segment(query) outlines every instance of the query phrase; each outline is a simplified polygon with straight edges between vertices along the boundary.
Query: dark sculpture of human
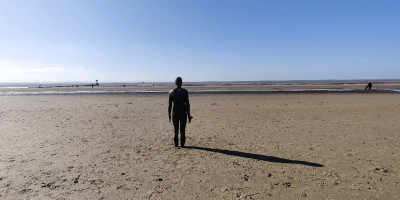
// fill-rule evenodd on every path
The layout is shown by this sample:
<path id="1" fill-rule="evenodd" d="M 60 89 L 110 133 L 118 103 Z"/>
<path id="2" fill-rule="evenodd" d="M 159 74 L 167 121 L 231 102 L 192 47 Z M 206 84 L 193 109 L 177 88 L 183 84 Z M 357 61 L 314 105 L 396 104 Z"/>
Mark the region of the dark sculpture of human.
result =
<path id="1" fill-rule="evenodd" d="M 174 144 L 177 148 L 179 141 L 178 134 L 180 129 L 181 136 L 180 138 L 181 143 L 181 147 L 185 147 L 185 141 L 186 139 L 185 132 L 187 120 L 191 123 L 192 117 L 190 114 L 190 110 L 189 95 L 187 90 L 182 87 L 182 78 L 177 76 L 175 83 L 177 87 L 169 92 L 169 103 L 168 110 L 169 122 L 171 122 L 171 117 L 173 122 L 174 128 Z M 172 110 L 172 116 L 170 115 Z"/>

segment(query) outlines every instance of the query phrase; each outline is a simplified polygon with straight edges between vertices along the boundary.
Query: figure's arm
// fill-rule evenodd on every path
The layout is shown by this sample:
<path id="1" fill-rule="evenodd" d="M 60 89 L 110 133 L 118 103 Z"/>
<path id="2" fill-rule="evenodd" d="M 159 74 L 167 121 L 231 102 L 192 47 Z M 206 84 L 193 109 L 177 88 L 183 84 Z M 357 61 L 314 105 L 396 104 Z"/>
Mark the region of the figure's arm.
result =
<path id="1" fill-rule="evenodd" d="M 171 122 L 171 117 L 172 103 L 172 99 L 171 94 L 170 92 L 169 99 L 168 112 L 169 122 Z"/>
<path id="2" fill-rule="evenodd" d="M 190 107 L 189 96 L 187 93 L 186 101 L 185 102 L 186 110 L 189 121 L 190 124 L 191 122 L 192 116 L 190 114 Z"/>

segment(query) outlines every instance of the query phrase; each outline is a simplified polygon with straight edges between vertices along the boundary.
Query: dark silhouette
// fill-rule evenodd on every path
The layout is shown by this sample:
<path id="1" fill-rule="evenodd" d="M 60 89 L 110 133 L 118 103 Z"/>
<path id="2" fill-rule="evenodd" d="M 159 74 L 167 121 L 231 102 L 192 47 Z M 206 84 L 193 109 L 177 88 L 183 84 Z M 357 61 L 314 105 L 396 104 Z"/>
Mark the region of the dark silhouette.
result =
<path id="1" fill-rule="evenodd" d="M 189 123 L 191 123 L 192 116 L 190 114 L 190 107 L 188 91 L 180 86 L 182 86 L 182 79 L 181 77 L 177 77 L 175 81 L 177 88 L 174 89 L 169 92 L 169 103 L 168 110 L 169 122 L 171 122 L 171 109 L 172 111 L 172 119 L 174 127 L 174 144 L 177 148 L 178 144 L 178 140 L 179 142 L 178 135 L 180 129 L 181 137 L 181 147 L 184 147 L 186 138 L 185 135 L 185 131 L 187 119 L 189 119 Z M 173 107 L 172 109 L 172 105 L 173 103 Z"/>
<path id="2" fill-rule="evenodd" d="M 370 81 L 368 84 L 368 88 L 370 91 L 372 87 L 372 83 Z"/>
<path id="3" fill-rule="evenodd" d="M 213 152 L 218 153 L 246 158 L 248 158 L 265 161 L 271 162 L 282 163 L 296 164 L 300 164 L 313 167 L 324 167 L 324 165 L 318 163 L 306 162 L 308 161 L 293 160 L 276 157 L 250 153 L 235 151 L 229 150 L 217 149 L 202 147 L 191 146 L 187 146 L 186 148 L 191 149 L 201 150 Z"/>

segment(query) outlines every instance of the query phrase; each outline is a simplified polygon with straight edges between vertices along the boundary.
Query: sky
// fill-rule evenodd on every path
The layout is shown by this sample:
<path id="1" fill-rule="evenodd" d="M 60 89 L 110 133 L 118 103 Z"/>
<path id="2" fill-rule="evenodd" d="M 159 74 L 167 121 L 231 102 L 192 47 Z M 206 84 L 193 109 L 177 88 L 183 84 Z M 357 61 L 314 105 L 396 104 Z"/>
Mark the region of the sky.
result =
<path id="1" fill-rule="evenodd" d="M 97 78 L 101 82 L 141 82 L 164 81 L 173 82 L 178 75 L 185 81 L 245 81 L 268 80 L 312 80 L 335 79 L 400 79 L 400 1 L 370 0 L 332 1 L 314 0 L 289 1 L 281 0 L 135 0 L 127 1 L 111 0 L 0 0 L 0 82 L 94 82 Z"/>

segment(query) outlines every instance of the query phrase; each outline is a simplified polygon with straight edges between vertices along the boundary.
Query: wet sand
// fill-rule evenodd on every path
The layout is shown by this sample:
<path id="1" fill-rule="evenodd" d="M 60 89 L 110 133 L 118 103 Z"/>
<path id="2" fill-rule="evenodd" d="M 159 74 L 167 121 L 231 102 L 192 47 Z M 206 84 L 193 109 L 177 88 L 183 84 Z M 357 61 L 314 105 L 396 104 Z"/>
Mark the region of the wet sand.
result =
<path id="1" fill-rule="evenodd" d="M 173 126 L 168 122 L 167 111 L 168 98 L 165 94 L 131 95 L 99 95 L 7 96 L 0 97 L 0 199 L 396 199 L 400 198 L 399 150 L 400 142 L 400 94 L 359 93 L 311 94 L 198 94 L 190 96 L 193 120 L 187 127 L 187 148 L 174 148 L 173 143 Z"/>
<path id="2" fill-rule="evenodd" d="M 253 84 L 245 85 L 219 85 L 210 83 L 209 85 L 199 85 L 183 86 L 190 91 L 209 90 L 271 90 L 275 90 L 318 89 L 353 89 L 359 92 L 363 92 L 366 84 L 335 84 L 313 85 L 251 85 Z M 169 84 L 165 83 L 159 85 L 151 86 L 147 85 L 143 86 L 133 86 L 129 85 L 125 87 L 121 86 L 106 86 L 102 85 L 93 87 L 88 86 L 70 87 L 58 87 L 52 86 L 41 88 L 35 87 L 18 88 L 0 87 L 0 92 L 47 92 L 54 91 L 65 92 L 88 91 L 163 91 L 167 92 L 176 86 L 173 83 Z M 393 83 L 377 84 L 373 83 L 373 89 L 368 93 L 373 93 L 380 92 L 379 89 L 385 88 L 400 89 L 400 83 Z"/>

